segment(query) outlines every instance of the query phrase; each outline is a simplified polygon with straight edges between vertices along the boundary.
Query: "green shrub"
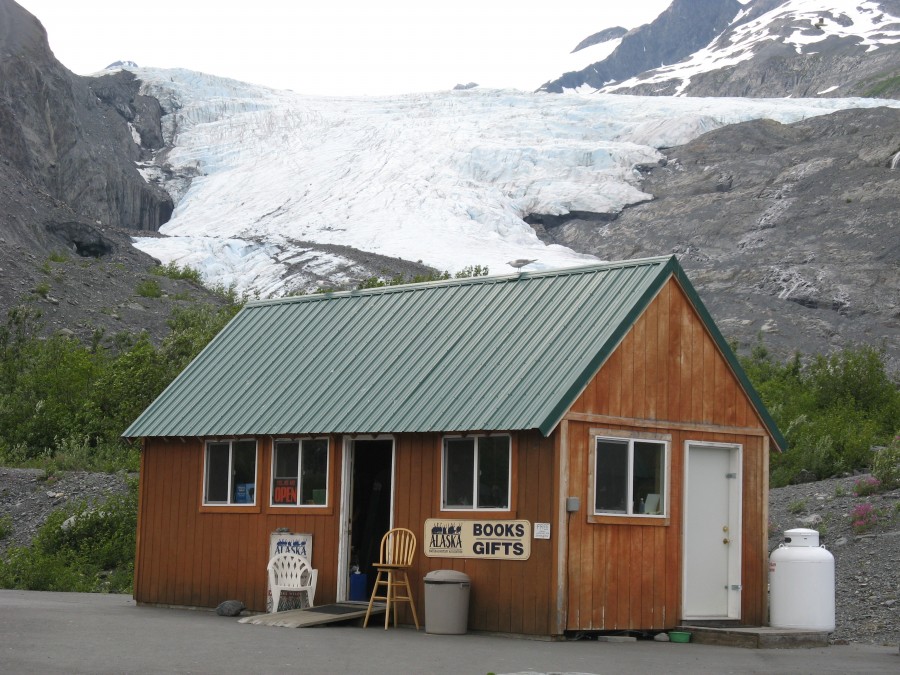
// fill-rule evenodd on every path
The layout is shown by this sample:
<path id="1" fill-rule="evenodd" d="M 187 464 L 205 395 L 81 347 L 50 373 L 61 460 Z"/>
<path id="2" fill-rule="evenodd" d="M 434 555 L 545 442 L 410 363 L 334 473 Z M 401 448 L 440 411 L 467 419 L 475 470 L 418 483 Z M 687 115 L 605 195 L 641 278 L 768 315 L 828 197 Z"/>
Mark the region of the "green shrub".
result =
<path id="1" fill-rule="evenodd" d="M 0 518 L 0 541 L 6 539 L 12 532 L 12 520 L 11 516 L 7 515 L 2 515 Z"/>
<path id="2" fill-rule="evenodd" d="M 0 326 L 0 463 L 12 466 L 28 466 L 59 470 L 80 469 L 106 471 L 137 468 L 139 451 L 121 440 L 120 435 L 126 428 L 222 328 L 239 309 L 237 303 L 220 307 L 199 304 L 175 309 L 169 321 L 171 331 L 160 346 L 155 346 L 147 335 L 116 334 L 109 349 L 102 346 L 102 333 L 96 333 L 90 346 L 62 335 L 42 338 L 39 312 L 21 306 L 11 310 L 5 326 Z"/>
<path id="3" fill-rule="evenodd" d="M 166 265 L 160 265 L 155 267 L 150 270 L 152 274 L 165 277 L 176 280 L 187 280 L 192 281 L 198 284 L 202 283 L 202 276 L 199 270 L 188 266 L 180 267 L 172 261 Z"/>
<path id="4" fill-rule="evenodd" d="M 146 279 L 137 284 L 136 292 L 140 297 L 154 298 L 158 298 L 162 296 L 162 291 L 158 282 L 153 279 Z"/>
<path id="5" fill-rule="evenodd" d="M 125 430 L 125 426 L 108 430 L 106 439 L 93 439 L 87 435 L 72 435 L 68 437 L 56 439 L 51 454 L 47 455 L 40 464 L 45 469 L 52 472 L 78 470 L 111 473 L 121 470 L 138 472 L 140 464 L 140 451 L 138 446 L 123 444 L 118 438 L 118 434 Z"/>
<path id="6" fill-rule="evenodd" d="M 854 484 L 854 496 L 866 496 L 879 493 L 884 489 L 880 480 L 872 476 L 868 476 L 868 477 L 857 479 Z"/>
<path id="7" fill-rule="evenodd" d="M 900 486 L 900 434 L 896 434 L 889 446 L 880 449 L 875 453 L 872 463 L 872 475 L 881 482 L 884 490 L 891 490 Z"/>
<path id="8" fill-rule="evenodd" d="M 49 282 L 44 281 L 37 284 L 33 290 L 34 293 L 41 296 L 45 298 L 48 296 L 51 286 Z"/>
<path id="9" fill-rule="evenodd" d="M 128 493 L 110 497 L 101 505 L 80 504 L 53 512 L 38 532 L 30 547 L 13 547 L 0 563 L 0 587 L 52 591 L 113 592 L 129 593 L 132 589 L 137 517 L 137 482 L 129 479 Z"/>
<path id="10" fill-rule="evenodd" d="M 54 251 L 48 257 L 49 262 L 64 263 L 69 261 L 69 256 L 67 253 Z"/>
<path id="11" fill-rule="evenodd" d="M 900 91 L 900 76 L 894 76 L 879 81 L 870 86 L 862 95 L 867 98 L 888 97 L 893 93 Z"/>
<path id="12" fill-rule="evenodd" d="M 452 278 L 469 278 L 489 275 L 489 267 L 481 265 L 471 265 L 462 269 L 453 276 L 447 271 L 437 272 L 409 277 L 402 275 L 396 275 L 390 278 L 378 277 L 368 277 L 359 282 L 357 290 L 408 284 L 448 280 Z"/>
<path id="13" fill-rule="evenodd" d="M 871 529 L 884 519 L 884 514 L 880 509 L 876 509 L 872 504 L 865 502 L 855 506 L 849 514 L 851 521 L 851 525 L 855 533 L 860 534 L 865 532 Z"/>
<path id="14" fill-rule="evenodd" d="M 815 356 L 804 366 L 800 356 L 796 355 L 784 363 L 778 361 L 758 342 L 749 356 L 741 359 L 747 373 L 789 443 L 786 453 L 773 455 L 771 463 L 771 486 L 776 487 L 792 483 L 801 471 L 810 471 L 820 479 L 851 471 L 869 469 L 873 458 L 872 447 L 886 444 L 895 432 L 896 419 L 900 419 L 900 390 L 887 374 L 882 352 L 868 346 L 852 347 L 828 356 Z"/>

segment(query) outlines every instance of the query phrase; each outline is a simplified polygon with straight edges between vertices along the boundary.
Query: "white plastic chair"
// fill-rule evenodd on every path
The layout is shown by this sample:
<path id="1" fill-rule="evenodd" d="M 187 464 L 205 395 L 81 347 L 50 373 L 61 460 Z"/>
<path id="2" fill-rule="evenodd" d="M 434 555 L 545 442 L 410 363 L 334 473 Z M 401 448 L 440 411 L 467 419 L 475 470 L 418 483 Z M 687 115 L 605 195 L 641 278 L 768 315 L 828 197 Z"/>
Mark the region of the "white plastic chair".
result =
<path id="1" fill-rule="evenodd" d="M 317 581 L 318 570 L 312 568 L 306 559 L 293 553 L 281 553 L 271 558 L 267 566 L 269 585 L 272 595 L 272 612 L 278 612 L 281 591 L 306 592 L 308 606 L 313 608 Z"/>

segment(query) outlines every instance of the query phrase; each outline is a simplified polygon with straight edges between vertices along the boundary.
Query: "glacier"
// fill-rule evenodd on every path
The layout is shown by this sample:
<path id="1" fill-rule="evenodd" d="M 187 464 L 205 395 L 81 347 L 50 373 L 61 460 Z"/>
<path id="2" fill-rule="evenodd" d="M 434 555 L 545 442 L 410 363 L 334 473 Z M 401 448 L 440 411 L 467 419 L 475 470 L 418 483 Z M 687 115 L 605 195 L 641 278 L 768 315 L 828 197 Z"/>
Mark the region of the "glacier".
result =
<path id="1" fill-rule="evenodd" d="M 662 150 L 686 142 L 707 131 L 749 119 L 766 118 L 788 123 L 850 107 L 900 106 L 900 101 L 861 99 L 759 99 L 639 97 L 603 94 L 553 94 L 477 89 L 376 97 L 315 97 L 284 90 L 276 90 L 186 70 L 130 68 L 142 82 L 141 93 L 156 97 L 164 108 L 163 126 L 169 148 L 156 160 L 169 166 L 140 165 L 144 177 L 159 182 L 177 200 L 173 216 L 156 237 L 134 237 L 134 245 L 163 262 L 198 268 L 207 283 L 234 288 L 238 293 L 270 297 L 314 290 L 326 277 L 330 286 L 350 281 L 341 275 L 347 262 L 327 244 L 418 262 L 453 273 L 469 265 L 487 265 L 493 273 L 512 273 L 507 261 L 520 258 L 537 259 L 527 270 L 551 269 L 593 263 L 594 257 L 542 242 L 523 218 L 533 214 L 562 216 L 572 212 L 617 213 L 629 205 L 653 198 L 640 190 L 639 166 L 663 161 Z"/>

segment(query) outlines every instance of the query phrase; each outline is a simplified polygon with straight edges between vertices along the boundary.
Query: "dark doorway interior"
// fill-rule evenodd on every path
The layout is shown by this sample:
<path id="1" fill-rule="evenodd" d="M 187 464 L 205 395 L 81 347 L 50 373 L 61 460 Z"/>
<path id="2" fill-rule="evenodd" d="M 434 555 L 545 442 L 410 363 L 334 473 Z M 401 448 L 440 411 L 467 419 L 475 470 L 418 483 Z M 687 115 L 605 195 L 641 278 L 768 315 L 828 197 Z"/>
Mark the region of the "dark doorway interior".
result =
<path id="1" fill-rule="evenodd" d="M 372 562 L 378 562 L 380 541 L 390 527 L 392 456 L 393 440 L 354 440 L 353 486 L 351 530 L 351 566 L 358 565 L 359 571 L 367 575 L 366 597 L 371 594 L 375 575 L 371 568 Z"/>

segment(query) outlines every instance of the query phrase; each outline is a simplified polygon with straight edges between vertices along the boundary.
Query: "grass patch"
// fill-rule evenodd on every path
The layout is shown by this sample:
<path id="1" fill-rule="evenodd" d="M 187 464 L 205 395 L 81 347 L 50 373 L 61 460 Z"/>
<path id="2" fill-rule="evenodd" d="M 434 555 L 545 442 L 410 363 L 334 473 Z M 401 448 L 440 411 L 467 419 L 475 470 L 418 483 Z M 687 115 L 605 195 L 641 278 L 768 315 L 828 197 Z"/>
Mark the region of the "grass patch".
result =
<path id="1" fill-rule="evenodd" d="M 45 298 L 48 296 L 51 286 L 49 282 L 44 281 L 36 285 L 32 292 Z"/>
<path id="2" fill-rule="evenodd" d="M 48 257 L 48 261 L 58 263 L 65 263 L 69 261 L 69 257 L 67 253 L 54 251 Z"/>
<path id="3" fill-rule="evenodd" d="M 803 513 L 806 509 L 806 499 L 799 499 L 790 503 L 788 507 L 788 511 L 792 514 L 798 514 Z"/>
<path id="4" fill-rule="evenodd" d="M 186 280 L 194 282 L 198 284 L 202 284 L 202 277 L 199 270 L 187 266 L 181 267 L 172 262 L 165 265 L 156 266 L 149 271 L 156 276 L 163 276 L 175 280 Z"/>
<path id="5" fill-rule="evenodd" d="M 137 285 L 136 290 L 137 294 L 142 297 L 153 298 L 160 298 L 162 295 L 162 290 L 158 282 L 153 279 L 147 279 L 142 281 Z"/>
<path id="6" fill-rule="evenodd" d="M 874 84 L 861 95 L 865 97 L 875 98 L 884 96 L 885 97 L 900 92 L 900 76 L 894 76 L 877 82 Z"/>

